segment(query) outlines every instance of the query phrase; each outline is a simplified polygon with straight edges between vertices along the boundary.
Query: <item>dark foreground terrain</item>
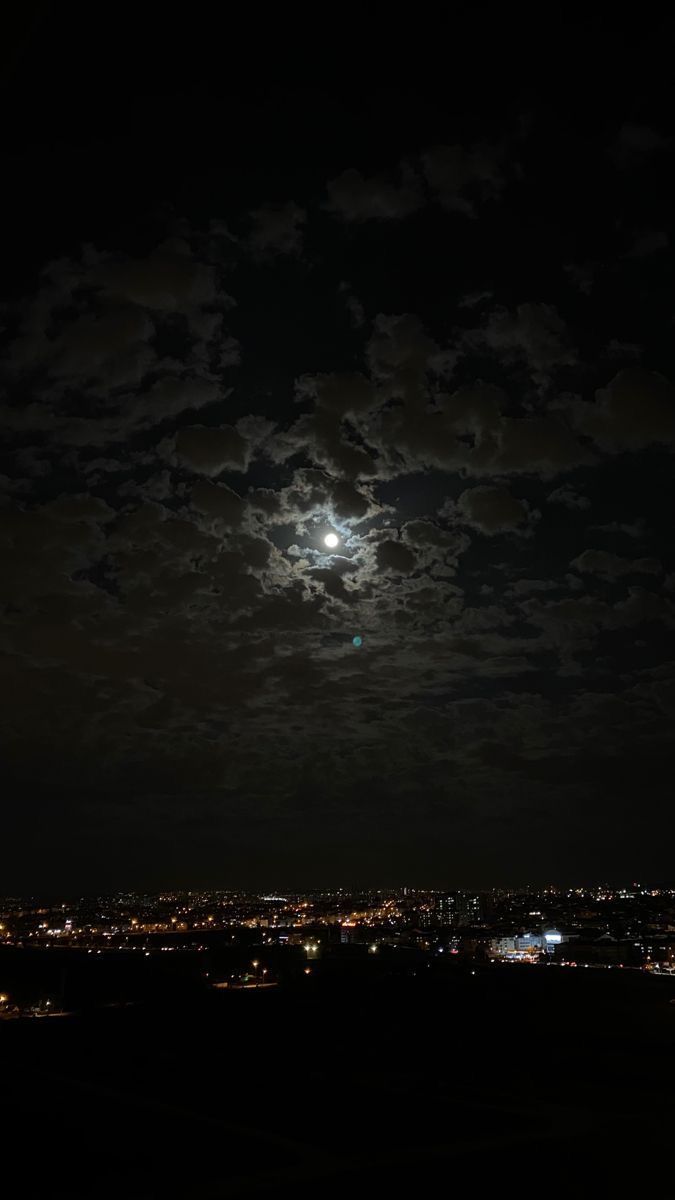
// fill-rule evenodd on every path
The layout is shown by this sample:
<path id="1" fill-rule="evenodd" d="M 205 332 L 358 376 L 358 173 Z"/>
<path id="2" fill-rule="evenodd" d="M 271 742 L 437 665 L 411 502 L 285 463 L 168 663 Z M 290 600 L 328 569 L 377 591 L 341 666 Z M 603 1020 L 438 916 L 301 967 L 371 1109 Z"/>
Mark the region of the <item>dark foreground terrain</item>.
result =
<path id="1" fill-rule="evenodd" d="M 0 1022 L 2 1147 L 6 1178 L 17 1179 L 11 1194 L 55 1198 L 152 1198 L 253 1196 L 344 1197 L 399 1195 L 482 1196 L 675 1196 L 675 980 L 653 979 L 639 972 L 487 967 L 440 976 L 431 971 L 411 977 L 304 977 L 267 991 L 207 992 L 129 1008 L 98 1009 L 70 1018 Z"/>

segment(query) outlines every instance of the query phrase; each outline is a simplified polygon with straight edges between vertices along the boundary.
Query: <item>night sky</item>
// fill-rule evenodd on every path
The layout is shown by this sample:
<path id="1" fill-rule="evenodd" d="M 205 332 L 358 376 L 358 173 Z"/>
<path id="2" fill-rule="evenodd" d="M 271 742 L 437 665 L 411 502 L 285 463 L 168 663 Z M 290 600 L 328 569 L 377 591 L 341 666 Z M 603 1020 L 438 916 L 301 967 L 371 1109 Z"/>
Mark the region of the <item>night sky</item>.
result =
<path id="1" fill-rule="evenodd" d="M 15 117 L 3 136 L 2 450 L 0 484 L 3 819 L 0 890 L 367 885 L 488 886 L 524 882 L 672 880 L 675 682 L 673 166 L 670 29 L 641 8 L 641 28 L 564 23 L 553 7 L 545 27 L 484 26 L 480 11 L 450 33 L 423 22 L 411 30 L 355 26 L 344 8 L 334 31 L 237 24 L 194 6 L 171 26 L 165 10 L 45 5 L 17 12 L 5 56 L 3 109 Z"/>

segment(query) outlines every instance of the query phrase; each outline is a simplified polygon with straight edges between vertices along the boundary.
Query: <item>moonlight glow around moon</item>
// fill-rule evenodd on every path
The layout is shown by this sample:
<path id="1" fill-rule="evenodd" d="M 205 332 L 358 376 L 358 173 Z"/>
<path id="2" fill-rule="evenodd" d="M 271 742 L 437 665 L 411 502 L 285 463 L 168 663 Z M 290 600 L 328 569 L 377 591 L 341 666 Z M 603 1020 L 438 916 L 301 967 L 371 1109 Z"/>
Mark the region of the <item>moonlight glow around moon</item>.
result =
<path id="1" fill-rule="evenodd" d="M 338 546 L 339 540 L 338 536 L 335 533 L 331 532 L 326 534 L 324 538 L 324 543 L 328 548 L 333 549 Z"/>

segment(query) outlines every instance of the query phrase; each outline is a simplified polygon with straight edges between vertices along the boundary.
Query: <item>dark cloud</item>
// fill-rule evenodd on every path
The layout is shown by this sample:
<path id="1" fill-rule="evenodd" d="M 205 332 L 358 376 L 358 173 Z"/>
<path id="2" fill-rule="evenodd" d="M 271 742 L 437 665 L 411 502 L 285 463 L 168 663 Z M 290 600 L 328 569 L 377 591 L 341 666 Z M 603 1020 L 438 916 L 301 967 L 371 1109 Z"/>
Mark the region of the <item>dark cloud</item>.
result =
<path id="1" fill-rule="evenodd" d="M 484 330 L 477 332 L 472 336 L 484 339 L 485 345 L 503 357 L 526 362 L 534 379 L 539 382 L 548 382 L 551 371 L 556 368 L 575 365 L 578 356 L 571 343 L 571 338 L 564 321 L 553 305 L 526 303 L 518 306 L 515 312 L 497 310 L 492 313 Z"/>
<path id="2" fill-rule="evenodd" d="M 593 549 L 588 549 L 571 562 L 571 566 L 581 573 L 593 574 L 608 580 L 617 579 L 625 575 L 640 574 L 649 574 L 658 575 L 662 573 L 662 565 L 658 560 L 651 558 L 627 559 L 603 550 Z"/>
<path id="3" fill-rule="evenodd" d="M 339 292 L 343 296 L 346 307 L 350 315 L 351 321 L 355 328 L 360 328 L 364 326 L 365 322 L 365 310 L 363 305 L 356 295 L 352 292 L 348 283 L 342 281 L 339 286 Z"/>
<path id="4" fill-rule="evenodd" d="M 531 521 L 537 515 L 530 512 L 527 503 L 515 497 L 505 488 L 485 485 L 465 490 L 454 504 L 446 504 L 441 511 L 441 515 L 456 522 L 468 525 L 484 534 L 491 535 L 508 531 L 526 532 Z"/>
<path id="5" fill-rule="evenodd" d="M 90 253 L 92 284 L 117 300 L 122 300 L 144 308 L 170 312 L 184 312 L 199 304 L 212 301 L 216 298 L 215 272 L 212 266 L 195 260 L 191 254 L 189 245 L 181 238 L 167 240 L 145 257 L 137 258 L 118 258 Z"/>
<path id="6" fill-rule="evenodd" d="M 415 563 L 415 558 L 410 548 L 395 540 L 388 539 L 377 544 L 376 551 L 376 560 L 380 570 L 393 572 L 397 574 L 408 574 L 413 570 Z"/>
<path id="7" fill-rule="evenodd" d="M 213 427 L 194 426 L 181 428 L 174 438 L 175 454 L 179 462 L 197 473 L 212 476 L 220 475 L 226 469 L 242 471 L 247 470 L 249 459 L 249 448 L 245 439 L 236 428 L 229 426 Z"/>
<path id="8" fill-rule="evenodd" d="M 629 257 L 640 258 L 654 254 L 667 250 L 670 243 L 668 234 L 663 231 L 649 230 L 644 230 L 636 234 L 633 244 L 628 252 Z"/>
<path id="9" fill-rule="evenodd" d="M 2 405 L 3 424 L 18 434 L 50 434 L 49 444 L 82 447 L 124 442 L 130 437 L 170 421 L 187 411 L 199 411 L 228 394 L 213 372 L 239 364 L 237 341 L 223 330 L 223 314 L 233 306 L 232 298 L 222 289 L 213 266 L 200 260 L 183 239 L 168 239 L 144 258 L 119 257 L 85 246 L 79 258 L 57 260 L 44 268 L 37 293 L 21 303 L 13 314 L 16 336 L 9 341 L 4 363 L 10 394 L 22 399 Z M 159 346 L 170 337 L 173 356 L 161 352 Z M 31 390 L 31 401 L 25 403 L 25 388 Z"/>
<path id="10" fill-rule="evenodd" d="M 193 487 L 191 496 L 192 504 L 198 511 L 206 516 L 222 520 L 228 525 L 239 525 L 243 518 L 243 503 L 240 497 L 231 489 L 223 485 L 219 485 L 206 482 L 199 482 Z"/>
<path id="11" fill-rule="evenodd" d="M 673 139 L 663 134 L 651 126 L 632 122 L 626 122 L 621 126 L 611 146 L 611 154 L 618 166 L 625 169 L 638 167 L 648 156 L 661 154 L 671 149 L 673 144 Z"/>
<path id="12" fill-rule="evenodd" d="M 590 502 L 588 498 L 568 486 L 562 486 L 555 489 L 548 495 L 547 499 L 549 503 L 559 504 L 571 510 L 587 510 L 590 506 Z"/>
<path id="13" fill-rule="evenodd" d="M 381 176 L 365 177 L 355 168 L 348 169 L 327 183 L 328 200 L 327 207 L 334 215 L 348 222 L 363 222 L 373 220 L 395 220 L 404 218 L 420 208 L 424 199 L 420 181 L 410 165 L 403 163 L 398 180 Z"/>
<path id="14" fill-rule="evenodd" d="M 476 204 L 482 200 L 497 196 L 505 184 L 502 166 L 504 151 L 493 147 L 477 145 L 469 149 L 456 145 L 441 145 L 426 150 L 422 155 L 424 172 L 432 193 L 444 207 L 470 217 L 476 215 Z"/>
<path id="15" fill-rule="evenodd" d="M 635 451 L 657 444 L 672 445 L 675 440 L 675 392 L 669 381 L 658 372 L 628 368 L 619 372 L 606 387 L 598 391 L 594 402 L 580 402 L 574 408 L 574 418 L 577 429 L 586 436 L 593 439 L 602 449 L 610 452 Z"/>
<path id="16" fill-rule="evenodd" d="M 644 520 L 638 518 L 630 523 L 617 521 L 613 521 L 603 525 L 595 525 L 588 527 L 593 531 L 613 534 L 620 533 L 632 538 L 644 538 L 649 534 Z"/>
<path id="17" fill-rule="evenodd" d="M 291 201 L 283 204 L 266 204 L 250 213 L 253 229 L 249 239 L 253 253 L 262 257 L 270 255 L 298 255 L 302 248 L 303 227 L 306 221 L 307 215 L 305 211 Z"/>

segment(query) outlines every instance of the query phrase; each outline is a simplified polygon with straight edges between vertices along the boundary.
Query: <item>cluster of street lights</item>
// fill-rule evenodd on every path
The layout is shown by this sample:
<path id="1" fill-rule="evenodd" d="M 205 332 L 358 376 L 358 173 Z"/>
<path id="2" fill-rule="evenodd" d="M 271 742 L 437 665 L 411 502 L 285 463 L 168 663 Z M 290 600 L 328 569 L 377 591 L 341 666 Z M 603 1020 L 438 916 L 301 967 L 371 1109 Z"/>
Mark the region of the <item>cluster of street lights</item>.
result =
<path id="1" fill-rule="evenodd" d="M 252 961 L 252 967 L 254 971 L 254 977 L 257 983 L 264 984 L 264 978 L 267 974 L 267 968 L 262 968 L 258 959 Z"/>

